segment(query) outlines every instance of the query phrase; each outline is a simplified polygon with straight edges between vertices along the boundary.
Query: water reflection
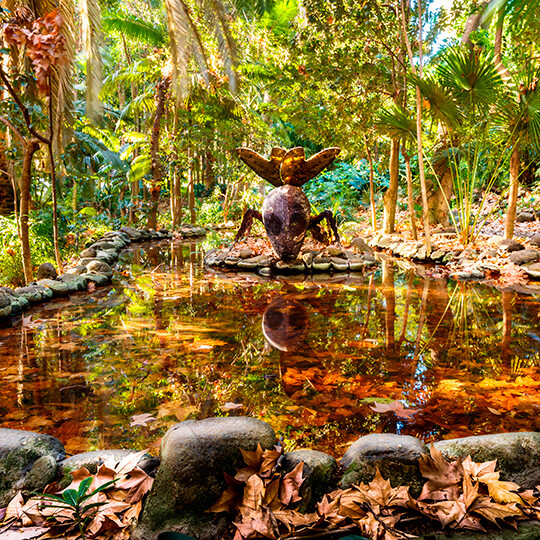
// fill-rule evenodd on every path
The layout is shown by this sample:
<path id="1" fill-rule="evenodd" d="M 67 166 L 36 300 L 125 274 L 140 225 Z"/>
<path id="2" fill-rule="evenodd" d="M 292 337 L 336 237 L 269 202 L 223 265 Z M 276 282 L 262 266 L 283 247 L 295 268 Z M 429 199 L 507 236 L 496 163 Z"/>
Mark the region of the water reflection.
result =
<path id="1" fill-rule="evenodd" d="M 295 350 L 305 339 L 308 333 L 309 317 L 307 312 L 303 305 L 293 298 L 289 298 L 280 295 L 273 299 L 267 307 L 264 313 L 262 321 L 262 331 L 269 344 L 281 351 L 287 352 Z"/>
<path id="2" fill-rule="evenodd" d="M 427 439 L 504 431 L 540 429 L 540 324 L 539 297 L 417 275 L 385 261 L 381 269 L 367 275 L 302 278 L 282 282 L 236 274 L 207 274 L 200 264 L 204 245 L 172 243 L 150 248 L 135 248 L 123 258 L 123 271 L 117 275 L 113 286 L 92 293 L 58 300 L 12 321 L 13 327 L 0 328 L 0 411 L 3 427 L 43 431 L 59 437 L 71 451 L 124 446 L 144 447 L 159 439 L 167 427 L 183 419 L 228 414 L 248 414 L 267 420 L 293 444 L 322 449 L 339 455 L 350 440 L 362 433 L 387 431 L 415 435 Z M 145 412 L 156 418 L 146 426 L 132 425 L 132 416 Z M 375 413 L 371 407 L 382 401 L 395 409 L 385 414 Z M 419 410 L 407 417 L 402 408 Z"/>

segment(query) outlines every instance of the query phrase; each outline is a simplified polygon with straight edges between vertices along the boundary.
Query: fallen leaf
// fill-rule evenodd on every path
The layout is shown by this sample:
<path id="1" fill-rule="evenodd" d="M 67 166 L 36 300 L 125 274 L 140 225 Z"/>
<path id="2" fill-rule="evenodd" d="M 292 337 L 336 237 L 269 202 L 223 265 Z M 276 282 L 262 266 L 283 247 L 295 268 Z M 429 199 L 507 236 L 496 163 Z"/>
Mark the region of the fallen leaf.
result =
<path id="1" fill-rule="evenodd" d="M 410 418 L 420 409 L 413 409 L 405 408 L 401 402 L 397 401 L 394 401 L 390 403 L 376 403 L 369 408 L 375 412 L 380 413 L 393 412 L 397 416 L 401 418 Z"/>
<path id="2" fill-rule="evenodd" d="M 157 418 L 151 414 L 149 413 L 144 413 L 137 415 L 133 415 L 130 419 L 130 426 L 142 426 L 146 427 L 149 423 L 156 420 Z"/>
<path id="3" fill-rule="evenodd" d="M 283 504 L 288 505 L 292 503 L 300 501 L 302 499 L 299 494 L 299 490 L 303 482 L 303 471 L 304 463 L 300 461 L 294 468 L 294 469 L 282 477 L 280 492 L 280 499 Z"/>

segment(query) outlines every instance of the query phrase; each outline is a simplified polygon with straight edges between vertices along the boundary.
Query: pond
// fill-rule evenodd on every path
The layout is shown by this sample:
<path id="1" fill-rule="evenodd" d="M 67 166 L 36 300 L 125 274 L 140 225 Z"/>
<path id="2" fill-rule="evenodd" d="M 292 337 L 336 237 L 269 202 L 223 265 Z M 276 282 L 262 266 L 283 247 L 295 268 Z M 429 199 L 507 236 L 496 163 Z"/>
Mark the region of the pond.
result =
<path id="1" fill-rule="evenodd" d="M 271 280 L 248 274 L 210 274 L 202 265 L 203 245 L 174 243 L 132 246 L 121 258 L 113 285 L 39 306 L 0 329 L 0 411 L 3 427 L 39 431 L 58 437 L 70 453 L 109 448 L 149 448 L 156 453 L 163 432 L 180 420 L 220 415 L 249 415 L 269 422 L 284 439 L 285 449 L 307 447 L 340 456 L 360 434 L 383 432 L 414 435 L 428 442 L 438 439 L 510 431 L 540 430 L 540 296 L 500 291 L 477 284 L 422 277 L 387 260 L 367 274 Z"/>

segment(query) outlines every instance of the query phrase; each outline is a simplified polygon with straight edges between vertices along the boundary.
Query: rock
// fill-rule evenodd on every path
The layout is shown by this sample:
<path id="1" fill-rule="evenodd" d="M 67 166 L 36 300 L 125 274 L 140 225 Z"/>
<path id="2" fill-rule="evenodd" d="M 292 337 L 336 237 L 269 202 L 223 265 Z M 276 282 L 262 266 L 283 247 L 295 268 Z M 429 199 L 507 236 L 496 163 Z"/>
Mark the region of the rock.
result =
<path id="1" fill-rule="evenodd" d="M 142 238 L 142 234 L 136 229 L 132 227 L 126 226 L 123 227 L 119 229 L 119 231 L 125 234 L 129 237 L 129 239 L 133 241 L 137 241 L 141 239 Z"/>
<path id="2" fill-rule="evenodd" d="M 111 266 L 117 261 L 118 257 L 117 253 L 116 252 L 113 256 L 110 252 L 102 251 L 98 251 L 96 255 L 96 259 L 95 260 L 103 262 Z"/>
<path id="3" fill-rule="evenodd" d="M 274 265 L 275 270 L 281 273 L 286 274 L 296 274 L 304 272 L 305 267 L 303 263 L 297 259 L 297 260 L 291 263 L 287 263 L 283 261 L 279 260 Z"/>
<path id="4" fill-rule="evenodd" d="M 449 278 L 456 280 L 467 280 L 472 279 L 472 276 L 470 272 L 464 271 L 456 271 L 458 272 L 454 272 L 449 275 Z"/>
<path id="5" fill-rule="evenodd" d="M 523 270 L 527 273 L 530 278 L 535 279 L 540 279 L 540 263 L 532 263 L 534 264 L 527 265 L 523 267 Z"/>
<path id="6" fill-rule="evenodd" d="M 470 277 L 473 279 L 484 279 L 485 276 L 483 271 L 476 267 L 474 268 L 472 268 L 470 272 Z"/>
<path id="7" fill-rule="evenodd" d="M 514 264 L 518 265 L 522 265 L 540 260 L 540 252 L 532 249 L 524 249 L 519 251 L 511 253 L 509 257 Z"/>
<path id="8" fill-rule="evenodd" d="M 442 260 L 445 257 L 446 253 L 444 250 L 439 249 L 431 253 L 430 258 L 431 260 L 436 261 Z"/>
<path id="9" fill-rule="evenodd" d="M 51 436 L 27 431 L 0 428 L 0 507 L 5 507 L 10 500 L 23 485 L 25 476 L 37 460 L 43 456 L 51 456 L 55 461 L 59 461 L 65 457 L 65 450 L 61 442 Z"/>
<path id="10" fill-rule="evenodd" d="M 533 246 L 538 247 L 540 247 L 540 234 L 536 234 L 530 239 L 529 243 Z"/>
<path id="11" fill-rule="evenodd" d="M 236 267 L 240 259 L 236 257 L 229 257 L 231 256 L 227 257 L 226 258 L 224 262 L 225 266 L 233 268 Z"/>
<path id="12" fill-rule="evenodd" d="M 272 276 L 272 268 L 270 267 L 263 267 L 258 270 L 259 275 L 260 275 L 264 277 L 268 277 Z"/>
<path id="13" fill-rule="evenodd" d="M 97 256 L 97 252 L 102 251 L 109 250 L 111 249 L 116 250 L 119 244 L 113 241 L 108 241 L 102 240 L 104 241 L 98 241 L 91 245 L 89 249 L 93 249 L 96 251 L 96 255 L 93 256 Z"/>
<path id="14" fill-rule="evenodd" d="M 395 242 L 395 238 L 392 238 L 394 237 L 388 235 L 384 235 L 378 240 L 377 245 L 379 248 L 384 249 L 388 247 Z"/>
<path id="15" fill-rule="evenodd" d="M 313 251 L 308 251 L 302 254 L 302 259 L 307 268 L 311 268 L 314 259 L 317 255 L 317 253 Z"/>
<path id="16" fill-rule="evenodd" d="M 349 270 L 349 262 L 346 260 L 341 258 L 335 257 L 331 257 L 331 265 L 332 267 L 335 271 L 344 272 Z"/>
<path id="17" fill-rule="evenodd" d="M 22 488 L 25 491 L 29 494 L 37 493 L 41 493 L 48 484 L 54 481 L 57 472 L 58 466 L 57 460 L 52 455 L 45 455 L 36 460 L 34 464 L 26 476 Z"/>
<path id="18" fill-rule="evenodd" d="M 327 257 L 319 255 L 318 255 L 313 259 L 312 264 L 312 268 L 314 271 L 321 272 L 325 272 L 329 270 L 331 265 L 331 260 Z"/>
<path id="19" fill-rule="evenodd" d="M 343 248 L 340 246 L 328 246 L 325 251 L 330 258 L 334 257 L 338 258 L 343 256 Z"/>
<path id="20" fill-rule="evenodd" d="M 525 249 L 523 245 L 516 240 L 512 239 L 504 239 L 499 243 L 498 248 L 499 253 L 510 253 L 521 250 Z"/>
<path id="21" fill-rule="evenodd" d="M 112 277 L 113 271 L 111 267 L 105 262 L 97 260 L 92 260 L 86 267 L 89 274 L 95 272 L 107 275 L 107 276 Z"/>
<path id="22" fill-rule="evenodd" d="M 30 303 L 36 303 L 42 301 L 42 295 L 40 289 L 33 286 L 29 286 L 25 287 L 22 287 L 15 289 L 15 293 L 20 297 L 24 298 Z"/>
<path id="23" fill-rule="evenodd" d="M 345 489 L 355 483 L 364 482 L 370 482 L 375 477 L 377 467 L 384 478 L 390 480 L 393 487 L 401 485 L 410 485 L 413 496 L 418 496 L 425 481 L 422 477 L 419 467 L 419 459 L 423 456 L 429 454 L 427 447 L 419 440 L 411 436 L 405 436 L 390 434 L 371 434 L 359 438 L 347 451 L 341 461 L 345 471 L 339 485 Z"/>
<path id="24" fill-rule="evenodd" d="M 167 531 L 183 533 L 201 540 L 213 540 L 224 537 L 227 520 L 222 514 L 213 515 L 204 512 L 215 503 L 226 487 L 223 472 L 233 476 L 244 463 L 240 449 L 254 451 L 259 443 L 263 449 L 272 449 L 276 441 L 275 433 L 269 425 L 259 420 L 245 417 L 216 417 L 197 421 L 190 420 L 182 422 L 168 430 L 161 443 L 161 463 L 152 489 L 146 501 L 141 517 L 132 537 L 135 540 L 156 540 L 161 532 Z"/>
<path id="25" fill-rule="evenodd" d="M 39 291 L 42 297 L 42 300 L 47 300 L 51 299 L 54 295 L 54 292 L 49 288 L 37 283 L 34 283 L 30 285 Z"/>
<path id="26" fill-rule="evenodd" d="M 37 282 L 39 285 L 50 288 L 55 295 L 59 295 L 68 294 L 70 291 L 68 285 L 67 285 L 61 281 L 50 279 L 42 279 Z"/>
<path id="27" fill-rule="evenodd" d="M 38 268 L 36 274 L 36 280 L 38 281 L 44 279 L 49 279 L 54 280 L 57 276 L 57 272 L 54 266 L 50 263 L 42 263 Z"/>
<path id="28" fill-rule="evenodd" d="M 2 318 L 10 316 L 12 312 L 12 303 L 11 298 L 8 294 L 1 292 L 0 293 L 0 318 Z"/>
<path id="29" fill-rule="evenodd" d="M 248 259 L 253 257 L 254 255 L 254 253 L 252 249 L 248 247 L 247 247 L 245 248 L 244 248 L 240 251 L 239 256 L 240 259 Z"/>
<path id="30" fill-rule="evenodd" d="M 100 273 L 96 272 L 89 273 L 84 273 L 80 276 L 84 278 L 89 282 L 93 282 L 97 286 L 102 286 L 107 284 L 111 279 L 111 277 L 105 274 Z"/>
<path id="31" fill-rule="evenodd" d="M 499 275 L 501 272 L 499 267 L 493 264 L 489 263 L 481 263 L 478 265 L 478 269 L 484 272 L 488 272 L 492 274 Z"/>
<path id="32" fill-rule="evenodd" d="M 360 237 L 356 237 L 351 241 L 351 245 L 354 246 L 359 253 L 368 253 L 373 254 L 374 252 L 372 248 L 366 243 L 364 239 Z"/>
<path id="33" fill-rule="evenodd" d="M 300 494 L 303 498 L 298 511 L 303 512 L 312 511 L 315 505 L 329 489 L 331 481 L 338 465 L 334 458 L 322 452 L 311 450 L 298 450 L 291 452 L 285 453 L 281 465 L 282 469 L 287 473 L 293 470 L 300 462 L 304 463 L 302 476 L 304 480 L 300 489 Z"/>
<path id="34" fill-rule="evenodd" d="M 516 216 L 516 223 L 534 222 L 536 220 L 536 216 L 534 213 L 526 212 L 522 212 Z"/>
<path id="35" fill-rule="evenodd" d="M 63 274 L 56 278 L 66 284 L 69 288 L 71 292 L 78 292 L 86 290 L 88 281 L 84 277 L 73 274 Z"/>
<path id="36" fill-rule="evenodd" d="M 366 265 L 364 259 L 360 258 L 354 258 L 349 261 L 349 268 L 351 272 L 355 272 L 362 271 Z"/>
<path id="37" fill-rule="evenodd" d="M 540 432 L 518 432 L 468 437 L 441 441 L 434 443 L 435 448 L 451 459 L 470 456 L 475 462 L 480 463 L 497 459 L 497 470 L 501 472 L 500 479 L 504 481 L 512 481 L 527 489 L 540 485 Z"/>
<path id="38" fill-rule="evenodd" d="M 425 245 L 422 245 L 422 246 L 418 248 L 413 258 L 416 260 L 424 261 L 428 258 L 427 253 L 427 249 Z"/>
<path id="39" fill-rule="evenodd" d="M 66 273 L 78 275 L 82 275 L 82 274 L 86 273 L 87 269 L 86 270 L 86 265 L 80 265 L 80 264 L 73 267 L 67 269 L 65 272 Z"/>

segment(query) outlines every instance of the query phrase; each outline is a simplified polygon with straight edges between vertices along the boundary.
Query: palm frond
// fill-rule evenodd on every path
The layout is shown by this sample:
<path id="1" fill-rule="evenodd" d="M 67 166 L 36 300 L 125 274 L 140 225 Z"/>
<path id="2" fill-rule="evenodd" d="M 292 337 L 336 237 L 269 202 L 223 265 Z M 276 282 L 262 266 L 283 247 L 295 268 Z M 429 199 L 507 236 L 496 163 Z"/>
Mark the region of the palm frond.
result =
<path id="1" fill-rule="evenodd" d="M 173 92 L 178 100 L 182 100 L 187 93 L 189 85 L 188 73 L 189 53 L 189 42 L 191 34 L 190 15 L 184 0 L 165 0 L 171 53 L 173 61 L 173 71 L 172 84 Z"/>
<path id="2" fill-rule="evenodd" d="M 102 82 L 102 61 L 100 51 L 100 46 L 102 42 L 101 23 L 101 9 L 98 0 L 79 0 L 81 19 L 81 24 L 83 47 L 86 58 L 86 115 L 94 121 L 98 121 L 102 113 L 102 107 L 99 97 L 99 93 Z"/>
<path id="3" fill-rule="evenodd" d="M 166 30 L 149 23 L 142 19 L 138 18 L 133 15 L 128 15 L 121 12 L 109 12 L 103 16 L 103 31 L 108 32 L 115 31 L 129 38 L 147 43 L 152 45 L 159 46 L 164 45 L 166 38 Z"/>
<path id="4" fill-rule="evenodd" d="M 220 55 L 224 63 L 225 70 L 227 75 L 229 88 L 232 93 L 236 93 L 238 88 L 238 59 L 236 43 L 231 33 L 228 21 L 230 17 L 227 13 L 225 6 L 221 0 L 204 0 L 207 16 L 212 24 L 215 36 L 218 44 Z"/>
<path id="5" fill-rule="evenodd" d="M 448 126 L 449 128 L 454 129 L 460 121 L 461 117 L 461 113 L 452 93 L 439 84 L 437 80 L 431 75 L 426 75 L 421 78 L 411 75 L 409 80 L 419 87 L 422 97 L 429 103 L 429 111 L 431 115 Z"/>
<path id="6" fill-rule="evenodd" d="M 416 127 L 415 120 L 403 109 L 399 107 L 394 107 L 391 109 L 383 109 L 379 114 L 379 116 L 375 123 L 376 126 L 379 131 L 386 134 L 392 138 L 403 139 L 412 141 L 416 139 Z"/>
<path id="7" fill-rule="evenodd" d="M 458 103 L 470 109 L 487 113 L 489 109 L 497 100 L 503 87 L 503 81 L 497 70 L 491 53 L 466 47 L 450 47 L 441 58 L 441 63 L 436 67 L 436 72 L 442 82 L 443 86 L 450 91 Z"/>

